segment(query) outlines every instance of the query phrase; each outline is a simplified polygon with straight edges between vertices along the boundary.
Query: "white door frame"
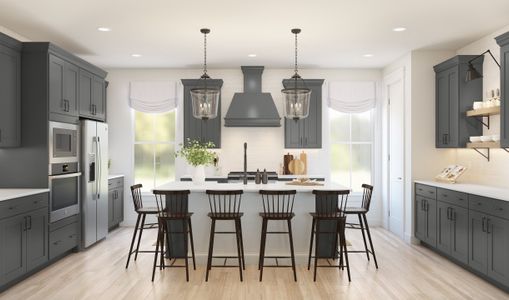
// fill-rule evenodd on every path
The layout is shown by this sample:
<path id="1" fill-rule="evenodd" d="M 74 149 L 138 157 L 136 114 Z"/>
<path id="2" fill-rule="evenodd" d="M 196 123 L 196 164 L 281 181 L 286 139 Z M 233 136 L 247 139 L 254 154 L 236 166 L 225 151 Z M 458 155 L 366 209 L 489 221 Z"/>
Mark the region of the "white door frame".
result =
<path id="1" fill-rule="evenodd" d="M 383 153 L 382 174 L 383 178 L 382 182 L 383 204 L 383 224 L 384 228 L 389 229 L 389 218 L 390 196 L 390 167 L 389 163 L 390 143 L 390 123 L 389 94 L 389 86 L 401 81 L 403 88 L 403 112 L 406 108 L 405 100 L 406 96 L 405 71 L 405 67 L 401 67 L 384 76 L 383 83 L 383 139 Z M 403 196 L 405 198 L 406 172 L 406 164 L 405 155 L 399 159 L 403 160 Z M 401 231 L 404 236 L 405 232 L 405 211 L 406 204 L 403 197 L 403 216 L 402 225 Z M 403 147 L 405 148 L 406 139 L 405 126 L 403 127 Z M 406 118 L 403 116 L 404 124 Z"/>

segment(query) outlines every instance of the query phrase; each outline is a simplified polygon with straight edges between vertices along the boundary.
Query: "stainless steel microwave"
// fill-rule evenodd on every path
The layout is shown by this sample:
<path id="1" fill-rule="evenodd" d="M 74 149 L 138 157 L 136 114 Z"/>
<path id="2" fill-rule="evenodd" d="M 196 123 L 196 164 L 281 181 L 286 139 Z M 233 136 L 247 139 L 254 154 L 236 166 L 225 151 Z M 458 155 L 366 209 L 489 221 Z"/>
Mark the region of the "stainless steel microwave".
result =
<path id="1" fill-rule="evenodd" d="M 49 122 L 49 159 L 50 163 L 61 163 L 78 162 L 79 148 L 79 125 L 56 122 Z"/>

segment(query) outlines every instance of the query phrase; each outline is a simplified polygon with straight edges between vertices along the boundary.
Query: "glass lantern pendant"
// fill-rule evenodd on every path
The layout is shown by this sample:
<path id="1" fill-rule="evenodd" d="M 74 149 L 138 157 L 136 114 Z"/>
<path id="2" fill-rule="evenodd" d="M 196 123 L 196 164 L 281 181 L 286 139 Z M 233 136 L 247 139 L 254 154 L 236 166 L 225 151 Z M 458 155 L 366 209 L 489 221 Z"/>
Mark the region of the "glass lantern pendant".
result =
<path id="1" fill-rule="evenodd" d="M 295 120 L 299 120 L 307 117 L 309 113 L 311 90 L 305 87 L 305 82 L 298 73 L 297 52 L 297 35 L 302 31 L 299 29 L 292 29 L 291 31 L 295 36 L 295 62 L 294 75 L 292 76 L 293 82 L 293 87 L 283 89 L 282 91 L 284 102 L 284 113 L 286 118 Z M 300 79 L 302 81 L 300 86 L 298 80 Z"/>
<path id="2" fill-rule="evenodd" d="M 193 116 L 198 119 L 207 120 L 212 119 L 217 117 L 220 93 L 220 89 L 218 88 L 207 86 L 207 80 L 211 79 L 207 72 L 207 34 L 210 33 L 210 29 L 203 28 L 199 31 L 204 34 L 204 63 L 203 68 L 204 74 L 199 78 L 203 80 L 203 86 L 198 88 L 194 88 L 190 90 L 192 101 Z"/>

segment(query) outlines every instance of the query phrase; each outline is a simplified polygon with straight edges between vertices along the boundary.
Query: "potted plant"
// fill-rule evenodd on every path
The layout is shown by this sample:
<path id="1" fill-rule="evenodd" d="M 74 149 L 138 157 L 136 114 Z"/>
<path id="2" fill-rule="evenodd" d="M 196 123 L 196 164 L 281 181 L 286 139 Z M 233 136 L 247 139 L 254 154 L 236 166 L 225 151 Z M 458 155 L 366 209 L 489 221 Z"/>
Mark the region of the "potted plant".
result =
<path id="1" fill-rule="evenodd" d="M 193 183 L 198 184 L 203 184 L 205 181 L 205 166 L 213 163 L 217 155 L 212 151 L 208 149 L 214 147 L 214 145 L 212 142 L 202 143 L 196 140 L 187 139 L 187 143 L 183 144 L 180 144 L 181 148 L 180 150 L 176 152 L 176 156 L 184 158 L 188 163 L 194 167 Z"/>

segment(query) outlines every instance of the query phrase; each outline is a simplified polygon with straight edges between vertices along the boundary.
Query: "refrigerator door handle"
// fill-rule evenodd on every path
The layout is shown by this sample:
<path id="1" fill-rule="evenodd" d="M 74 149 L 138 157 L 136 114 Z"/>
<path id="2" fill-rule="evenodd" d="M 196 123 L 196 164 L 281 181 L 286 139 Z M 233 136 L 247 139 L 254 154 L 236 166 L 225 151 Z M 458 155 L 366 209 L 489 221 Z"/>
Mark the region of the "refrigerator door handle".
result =
<path id="1" fill-rule="evenodd" d="M 101 138 L 97 137 L 97 141 L 98 149 L 97 153 L 98 157 L 98 163 L 99 161 L 98 165 L 97 163 L 99 171 L 98 176 L 98 189 L 97 191 L 98 195 L 98 199 L 100 199 L 101 188 L 102 174 L 102 155 L 101 150 L 102 152 L 100 139 Z"/>

